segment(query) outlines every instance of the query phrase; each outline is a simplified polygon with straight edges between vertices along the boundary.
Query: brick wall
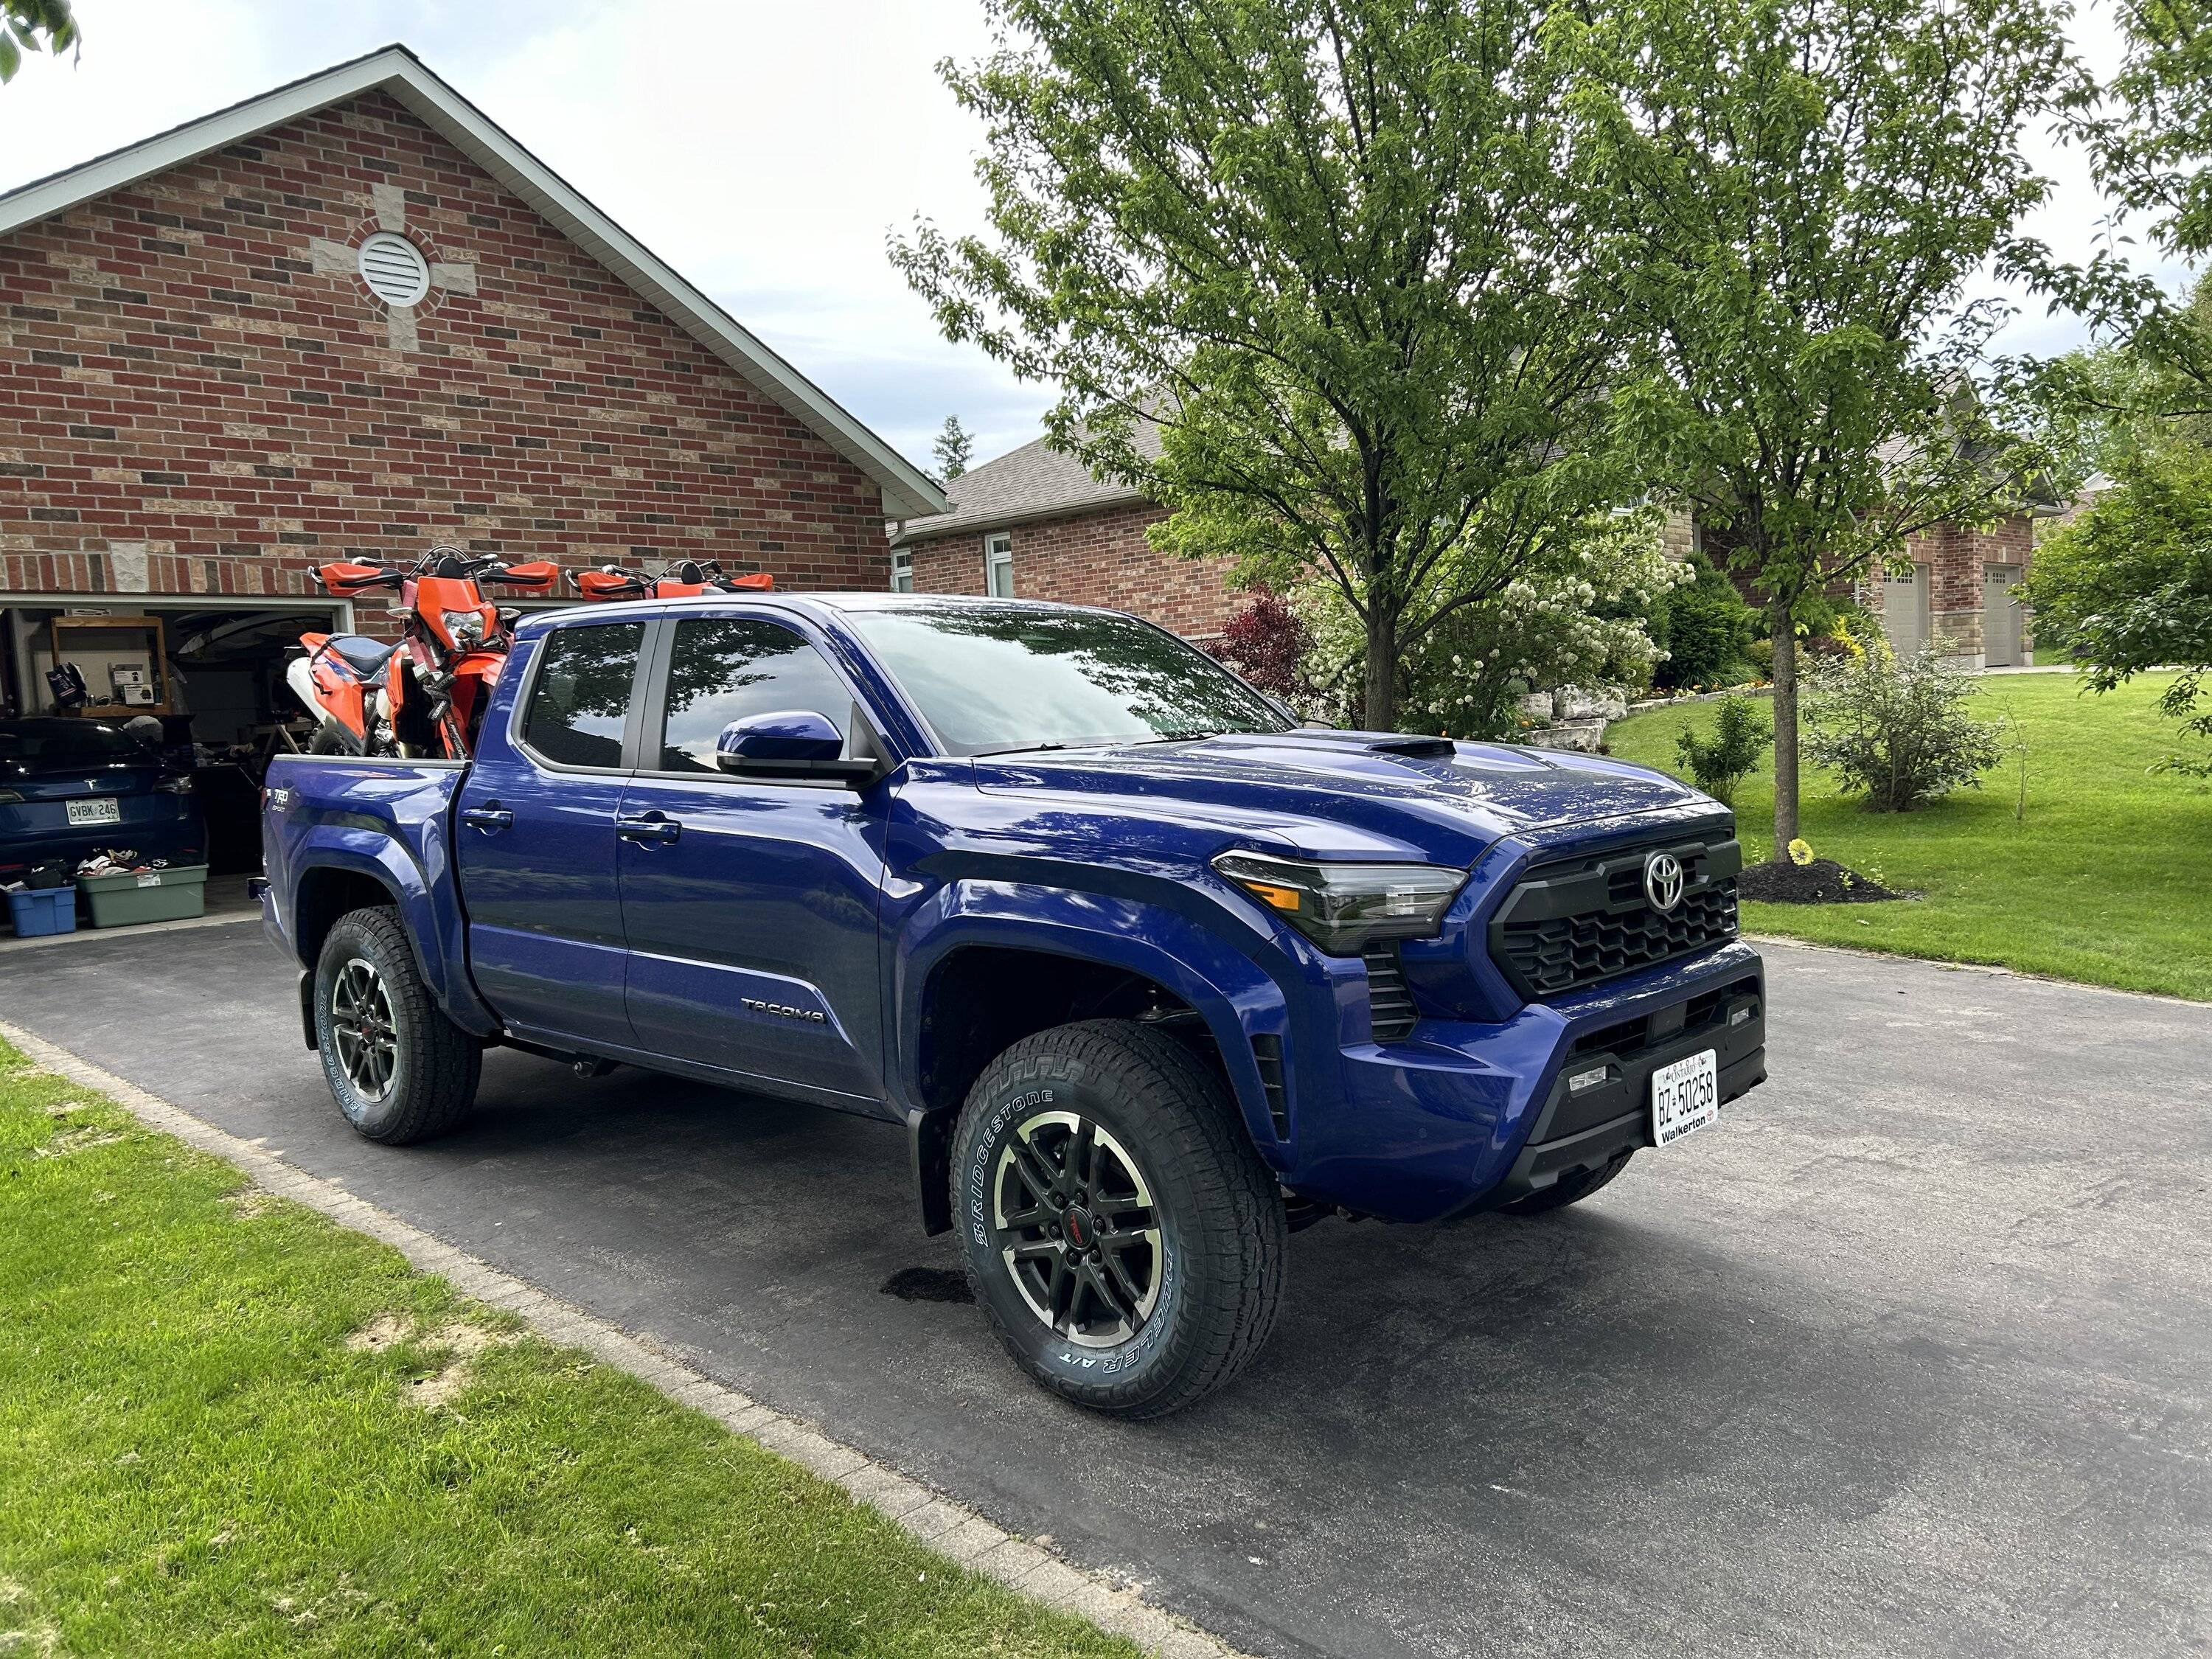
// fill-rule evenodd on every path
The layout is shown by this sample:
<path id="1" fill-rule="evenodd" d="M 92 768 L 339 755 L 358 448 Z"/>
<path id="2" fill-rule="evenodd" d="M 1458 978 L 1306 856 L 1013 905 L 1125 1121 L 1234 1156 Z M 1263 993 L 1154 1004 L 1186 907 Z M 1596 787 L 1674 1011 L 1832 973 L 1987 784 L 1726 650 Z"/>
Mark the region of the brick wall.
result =
<path id="1" fill-rule="evenodd" d="M 374 93 L 149 179 L 0 239 L 0 590 L 303 596 L 313 565 L 353 555 L 412 556 L 440 539 L 489 552 L 592 563 L 712 556 L 796 587 L 882 587 L 881 493 L 858 469 L 659 313 L 397 103 Z M 354 272 L 350 249 L 396 219 L 434 264 L 437 284 L 422 305 L 394 319 Z"/>
<path id="2" fill-rule="evenodd" d="M 1985 565 L 1996 564 L 2018 568 L 2024 574 L 2033 560 L 2034 520 L 2025 513 L 2008 515 L 1987 530 L 1944 525 L 1908 539 L 1907 552 L 1913 563 L 1928 568 L 1929 639 L 1948 655 L 1971 665 L 1980 666 L 1985 656 Z M 1878 575 L 1862 584 L 1861 598 L 1874 611 L 1881 612 L 1887 589 Z M 2032 638 L 2024 638 L 2023 644 L 2032 649 Z"/>
<path id="3" fill-rule="evenodd" d="M 1155 550 L 1146 540 L 1146 527 L 1168 516 L 1163 508 L 1139 503 L 1010 527 L 1016 597 L 1105 606 L 1135 613 L 1191 638 L 1211 638 L 1249 602 L 1224 585 L 1231 563 L 1227 558 L 1190 560 Z M 927 592 L 983 592 L 985 532 L 965 532 L 914 544 L 915 590 Z"/>

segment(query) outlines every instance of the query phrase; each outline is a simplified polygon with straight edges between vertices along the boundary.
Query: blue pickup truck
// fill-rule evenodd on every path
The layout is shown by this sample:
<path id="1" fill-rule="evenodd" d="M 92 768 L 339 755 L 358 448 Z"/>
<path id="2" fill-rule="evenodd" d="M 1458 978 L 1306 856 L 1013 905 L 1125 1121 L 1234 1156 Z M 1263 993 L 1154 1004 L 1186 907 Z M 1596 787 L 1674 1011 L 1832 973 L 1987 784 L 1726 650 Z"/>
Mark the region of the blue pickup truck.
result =
<path id="1" fill-rule="evenodd" d="M 502 1044 L 592 1073 L 622 1063 L 878 1118 L 907 1129 L 922 1226 L 957 1231 L 978 1300 L 1008 1351 L 1036 1379 L 1085 1407 L 1138 1418 L 1173 1411 L 1232 1376 L 1266 1340 L 1282 1295 L 1286 1232 L 1336 1213 L 1432 1224 L 1487 1211 L 1538 1215 L 1592 1195 L 1635 1157 L 1696 1130 L 1765 1077 L 1763 966 L 1736 935 L 1737 843 L 1727 810 L 1661 774 L 1609 760 L 1397 734 L 1314 729 L 1174 635 L 1115 611 L 1012 601 L 889 595 L 774 595 L 649 602 L 534 617 L 520 627 L 472 762 L 283 757 L 269 772 L 264 825 L 266 926 L 299 966 L 301 1028 L 347 1120 L 374 1140 L 404 1144 L 452 1128 L 471 1107 L 485 1047 Z"/>

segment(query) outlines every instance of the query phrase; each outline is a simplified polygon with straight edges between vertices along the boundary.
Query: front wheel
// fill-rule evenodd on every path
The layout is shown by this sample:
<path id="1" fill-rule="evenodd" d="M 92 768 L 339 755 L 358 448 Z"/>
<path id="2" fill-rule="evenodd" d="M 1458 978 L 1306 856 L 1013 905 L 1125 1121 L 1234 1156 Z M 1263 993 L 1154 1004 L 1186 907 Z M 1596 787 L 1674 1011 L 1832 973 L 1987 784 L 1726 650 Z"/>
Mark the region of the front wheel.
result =
<path id="1" fill-rule="evenodd" d="M 474 1102 L 481 1074 L 482 1045 L 444 1016 L 422 981 L 400 921 L 389 908 L 366 908 L 346 914 L 331 927 L 319 957 L 313 994 L 318 1049 L 329 1086 L 347 1121 L 365 1138 L 387 1145 L 404 1145 L 449 1131 L 465 1116 Z"/>
<path id="2" fill-rule="evenodd" d="M 1281 1198 L 1218 1082 L 1186 1048 L 1159 1033 L 1127 1022 L 1098 1020 L 1056 1028 L 1018 1042 L 990 1065 L 968 1096 L 955 1137 L 951 1194 L 975 1296 L 1010 1354 L 1036 1380 L 1083 1407 L 1132 1419 L 1163 1416 L 1195 1401 L 1232 1378 L 1265 1344 L 1280 1304 L 1287 1234 Z"/>

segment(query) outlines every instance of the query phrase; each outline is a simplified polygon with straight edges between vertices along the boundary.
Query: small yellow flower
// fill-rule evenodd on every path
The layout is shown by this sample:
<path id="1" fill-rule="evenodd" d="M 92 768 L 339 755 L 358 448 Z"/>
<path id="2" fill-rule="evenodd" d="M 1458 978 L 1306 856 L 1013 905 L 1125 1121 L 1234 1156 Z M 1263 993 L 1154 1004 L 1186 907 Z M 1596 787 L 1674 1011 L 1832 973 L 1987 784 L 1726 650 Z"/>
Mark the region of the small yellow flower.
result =
<path id="1" fill-rule="evenodd" d="M 1788 842 L 1787 852 L 1793 863 L 1800 866 L 1809 866 L 1814 856 L 1813 849 L 1808 842 L 1800 837 Z"/>

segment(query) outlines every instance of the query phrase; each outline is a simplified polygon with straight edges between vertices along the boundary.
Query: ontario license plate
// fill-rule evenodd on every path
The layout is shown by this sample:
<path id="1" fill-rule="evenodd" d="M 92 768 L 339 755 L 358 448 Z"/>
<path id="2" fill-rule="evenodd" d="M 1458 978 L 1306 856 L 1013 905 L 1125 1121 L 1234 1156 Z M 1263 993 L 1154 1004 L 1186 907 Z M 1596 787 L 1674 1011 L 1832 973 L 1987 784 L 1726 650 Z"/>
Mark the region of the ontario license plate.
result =
<path id="1" fill-rule="evenodd" d="M 1716 1121 L 1719 1115 L 1717 1050 L 1707 1050 L 1659 1068 L 1652 1075 L 1652 1128 L 1655 1144 L 1661 1149 Z"/>
<path id="2" fill-rule="evenodd" d="M 81 800 L 70 800 L 66 803 L 66 821 L 71 826 L 106 824 L 120 823 L 119 804 L 116 798 L 93 798 Z"/>

